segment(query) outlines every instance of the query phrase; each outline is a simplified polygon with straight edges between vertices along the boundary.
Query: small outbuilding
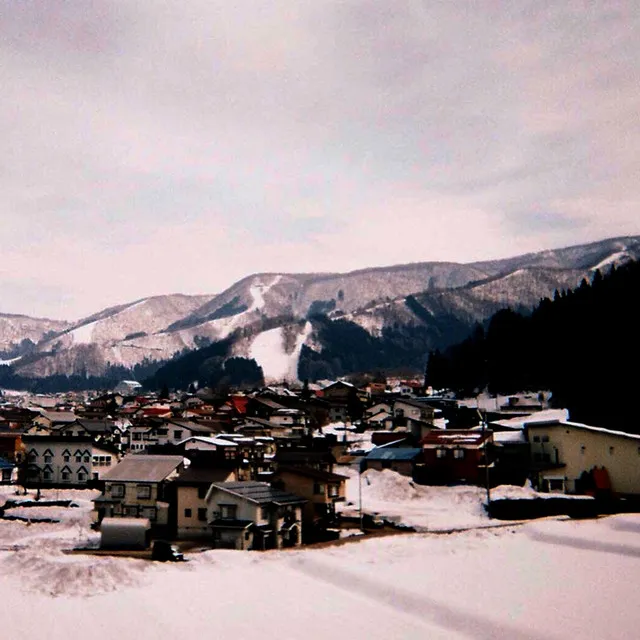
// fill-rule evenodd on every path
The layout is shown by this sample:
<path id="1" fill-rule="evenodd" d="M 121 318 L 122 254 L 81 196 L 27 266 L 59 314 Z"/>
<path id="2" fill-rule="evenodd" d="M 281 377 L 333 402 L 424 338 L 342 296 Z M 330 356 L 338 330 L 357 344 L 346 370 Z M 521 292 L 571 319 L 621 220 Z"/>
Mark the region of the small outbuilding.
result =
<path id="1" fill-rule="evenodd" d="M 144 550 L 149 547 L 151 536 L 151 523 L 149 519 L 145 518 L 121 517 L 114 518 L 104 518 L 100 524 L 101 540 L 100 549 Z"/>

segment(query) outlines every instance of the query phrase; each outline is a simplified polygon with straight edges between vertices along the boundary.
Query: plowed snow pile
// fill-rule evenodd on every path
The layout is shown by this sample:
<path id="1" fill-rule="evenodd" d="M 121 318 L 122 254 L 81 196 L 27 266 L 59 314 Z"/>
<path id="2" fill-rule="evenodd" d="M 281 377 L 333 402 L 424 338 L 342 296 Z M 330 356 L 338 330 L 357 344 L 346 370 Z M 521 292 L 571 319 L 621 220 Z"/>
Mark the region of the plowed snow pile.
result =
<path id="1" fill-rule="evenodd" d="M 0 560 L 0 572 L 4 575 L 19 578 L 21 587 L 28 591 L 54 596 L 77 596 L 88 597 L 102 594 L 125 587 L 139 585 L 142 581 L 142 572 L 150 565 L 147 561 L 124 558 L 98 557 L 83 555 L 71 555 L 65 554 L 55 547 L 49 548 L 45 545 L 12 553 Z"/>
<path id="2" fill-rule="evenodd" d="M 353 468 L 337 468 L 337 473 L 349 476 L 346 489 L 346 502 L 337 505 L 344 515 L 357 515 L 359 506 L 359 483 L 361 482 L 363 512 L 379 516 L 397 523 L 413 527 L 418 531 L 442 531 L 503 524 L 499 521 L 489 519 L 484 508 L 486 501 L 486 489 L 470 485 L 448 486 L 429 486 L 416 484 L 408 477 L 387 469 L 380 471 L 370 469 L 364 472 L 360 478 Z M 538 493 L 529 486 L 521 487 L 504 485 L 491 490 L 492 499 L 526 499 L 556 497 L 555 494 Z"/>

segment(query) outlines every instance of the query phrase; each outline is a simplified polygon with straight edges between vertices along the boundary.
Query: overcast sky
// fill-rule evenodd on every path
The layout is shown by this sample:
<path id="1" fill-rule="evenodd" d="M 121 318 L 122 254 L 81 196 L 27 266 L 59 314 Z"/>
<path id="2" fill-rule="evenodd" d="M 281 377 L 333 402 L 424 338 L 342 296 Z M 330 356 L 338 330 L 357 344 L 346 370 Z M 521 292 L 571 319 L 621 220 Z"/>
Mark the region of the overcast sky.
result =
<path id="1" fill-rule="evenodd" d="M 116 303 L 160 293 L 215 293 L 254 271 L 342 271 L 370 266 L 433 260 L 474 261 L 640 232 L 640 5 L 633 1 L 425 1 L 166 0 L 156 2 L 85 0 L 0 1 L 0 241 L 0 311 L 74 319 Z"/>

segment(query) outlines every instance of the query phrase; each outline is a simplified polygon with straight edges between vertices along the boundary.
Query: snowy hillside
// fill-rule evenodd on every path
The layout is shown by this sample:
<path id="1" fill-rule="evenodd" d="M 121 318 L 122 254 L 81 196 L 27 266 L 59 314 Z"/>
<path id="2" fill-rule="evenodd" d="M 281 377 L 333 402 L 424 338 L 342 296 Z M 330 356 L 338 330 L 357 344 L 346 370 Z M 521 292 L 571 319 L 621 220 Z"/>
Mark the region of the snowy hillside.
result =
<path id="1" fill-rule="evenodd" d="M 29 317 L 20 315 L 4 314 L 0 314 L 0 354 L 6 354 L 11 355 L 23 340 L 28 340 L 35 344 L 42 340 L 48 333 L 56 333 L 63 331 L 69 327 L 70 323 L 63 321 Z"/>

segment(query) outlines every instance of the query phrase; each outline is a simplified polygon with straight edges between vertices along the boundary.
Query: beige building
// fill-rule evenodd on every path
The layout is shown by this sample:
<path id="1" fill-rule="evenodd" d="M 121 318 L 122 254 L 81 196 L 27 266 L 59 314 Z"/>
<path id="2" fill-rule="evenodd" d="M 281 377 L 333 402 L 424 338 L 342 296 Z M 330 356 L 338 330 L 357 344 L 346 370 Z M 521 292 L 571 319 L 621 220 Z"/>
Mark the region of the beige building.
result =
<path id="1" fill-rule="evenodd" d="M 255 549 L 259 550 L 298 546 L 302 543 L 302 505 L 307 501 L 298 496 L 274 488 L 267 483 L 251 481 L 213 483 L 206 496 L 208 508 L 208 521 L 213 531 L 214 547 L 244 550 Z"/>
<path id="2" fill-rule="evenodd" d="M 127 456 L 103 477 L 105 483 L 103 494 L 93 501 L 99 521 L 104 517 L 135 517 L 148 518 L 153 525 L 169 525 L 169 485 L 178 475 L 184 466 L 183 456 L 157 455 L 145 455 L 139 454 Z"/>
<path id="3" fill-rule="evenodd" d="M 176 514 L 177 538 L 182 539 L 211 539 L 213 531 L 208 522 L 206 496 L 209 489 L 213 483 L 227 482 L 237 480 L 234 469 L 216 468 L 200 466 L 193 462 L 174 482 L 176 489 L 176 501 L 177 505 Z"/>
<path id="4" fill-rule="evenodd" d="M 640 435 L 605 429 L 567 421 L 558 420 L 546 424 L 524 423 L 531 448 L 533 469 L 537 473 L 542 489 L 572 493 L 579 491 L 580 478 L 584 472 L 589 473 L 595 468 L 606 470 L 614 493 L 621 494 L 640 494 Z"/>

